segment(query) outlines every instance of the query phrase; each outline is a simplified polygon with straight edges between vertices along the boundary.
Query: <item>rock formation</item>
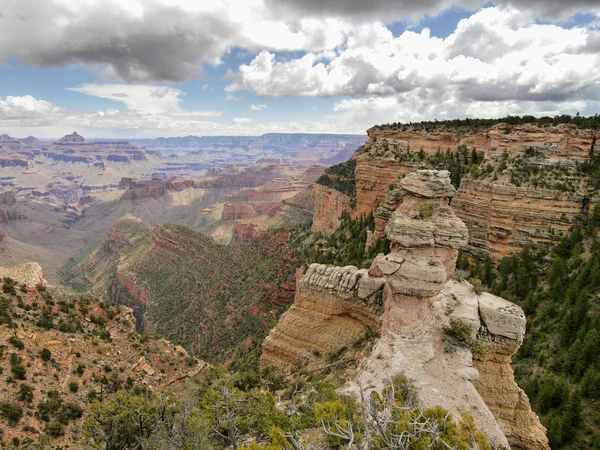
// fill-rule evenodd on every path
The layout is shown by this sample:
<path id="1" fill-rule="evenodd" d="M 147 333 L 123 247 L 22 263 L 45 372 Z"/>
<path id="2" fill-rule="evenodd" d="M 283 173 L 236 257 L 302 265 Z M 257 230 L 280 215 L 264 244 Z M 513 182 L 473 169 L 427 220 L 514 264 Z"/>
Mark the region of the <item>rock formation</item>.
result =
<path id="1" fill-rule="evenodd" d="M 63 137 L 49 146 L 49 148 L 43 150 L 43 155 L 54 160 L 68 162 L 80 162 L 90 164 L 105 161 L 120 163 L 127 163 L 143 161 L 147 159 L 145 149 L 134 145 L 126 141 L 118 141 L 90 142 L 76 132 Z"/>
<path id="2" fill-rule="evenodd" d="M 466 154 L 474 150 L 485 157 L 481 165 L 492 171 L 463 177 L 452 205 L 457 214 L 466 224 L 471 235 L 466 251 L 474 254 L 483 250 L 497 259 L 519 250 L 526 245 L 545 248 L 557 239 L 559 233 L 569 228 L 574 217 L 591 204 L 600 203 L 600 196 L 588 187 L 586 177 L 577 169 L 585 162 L 589 162 L 596 142 L 596 132 L 565 124 L 556 126 L 531 124 L 512 125 L 501 123 L 488 128 L 461 126 L 453 128 L 441 125 L 428 124 L 377 126 L 368 130 L 369 141 L 355 153 L 356 208 L 347 208 L 356 216 L 376 211 L 376 237 L 384 237 L 387 221 L 401 200 L 397 187 L 400 179 L 418 168 L 429 167 L 440 163 L 440 156 L 449 150 L 465 149 Z M 315 231 L 331 232 L 333 227 L 319 226 L 323 224 L 336 224 L 342 211 L 327 207 L 328 198 L 315 197 Z M 547 173 L 550 180 L 543 181 L 539 173 Z"/>
<path id="3" fill-rule="evenodd" d="M 0 168 L 5 167 L 15 166 L 26 167 L 29 165 L 28 160 L 25 156 L 21 155 L 7 147 L 0 145 Z"/>
<path id="4" fill-rule="evenodd" d="M 40 154 L 40 149 L 22 140 L 19 140 L 10 136 L 6 134 L 2 134 L 0 137 L 0 147 L 7 148 L 18 154 L 23 156 L 27 159 L 33 159 L 36 155 Z"/>
<path id="5" fill-rule="evenodd" d="M 43 277 L 42 268 L 37 262 L 29 262 L 13 266 L 0 267 L 0 279 L 8 277 L 19 283 L 22 283 L 31 286 L 39 285 L 46 286 L 46 282 Z"/>
<path id="6" fill-rule="evenodd" d="M 334 189 L 319 184 L 315 184 L 310 187 L 314 205 L 314 213 L 312 231 L 326 233 L 331 233 L 337 229 L 340 223 L 339 221 L 343 211 L 350 210 L 351 198 L 348 196 Z"/>
<path id="7" fill-rule="evenodd" d="M 158 179 L 144 180 L 139 180 L 127 177 L 123 177 L 119 184 L 119 188 L 124 188 L 127 190 L 121 195 L 121 200 L 135 200 L 147 198 L 152 198 L 157 199 L 170 191 L 178 192 L 186 189 L 195 187 L 195 180 L 187 180 L 179 178 Z"/>
<path id="8" fill-rule="evenodd" d="M 378 332 L 381 336 L 369 356 L 359 361 L 357 378 L 345 387 L 348 392 L 357 393 L 360 386 L 375 389 L 381 388 L 386 379 L 402 371 L 413 380 L 427 406 L 440 405 L 458 415 L 465 412 L 473 416 L 477 424 L 494 445 L 522 449 L 549 449 L 544 429 L 531 409 L 527 397 L 514 381 L 510 360 L 522 342 L 525 330 L 525 316 L 518 306 L 487 293 L 478 295 L 469 283 L 452 280 L 459 249 L 468 243 L 468 229 L 449 206 L 449 200 L 455 193 L 447 171 L 420 170 L 401 179 L 395 198 L 400 202 L 389 219 L 385 232 L 392 244 L 390 253 L 377 255 L 369 270 L 352 267 L 328 267 L 313 263 L 299 283 L 295 302 L 264 341 L 260 367 L 276 366 L 287 374 L 303 366 L 309 369 L 325 365 L 323 355 L 339 352 L 372 331 Z M 472 328 L 470 344 L 464 346 L 449 337 L 456 320 Z"/>

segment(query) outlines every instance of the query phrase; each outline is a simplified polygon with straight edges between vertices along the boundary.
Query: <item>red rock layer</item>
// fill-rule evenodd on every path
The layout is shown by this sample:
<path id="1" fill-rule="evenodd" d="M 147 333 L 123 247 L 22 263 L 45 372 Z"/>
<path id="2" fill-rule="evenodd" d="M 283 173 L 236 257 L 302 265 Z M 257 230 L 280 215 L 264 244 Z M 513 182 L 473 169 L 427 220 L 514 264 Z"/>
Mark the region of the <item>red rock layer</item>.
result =
<path id="1" fill-rule="evenodd" d="M 388 159 L 382 159 L 374 158 L 368 155 L 362 155 L 357 158 L 357 164 L 355 173 L 356 183 L 356 215 L 367 214 L 374 210 L 377 206 L 385 200 L 386 192 L 391 185 L 398 185 L 399 177 L 415 171 L 414 167 L 405 165 L 404 163 Z"/>
<path id="2" fill-rule="evenodd" d="M 334 231 L 339 225 L 339 218 L 343 211 L 351 211 L 350 203 L 352 198 L 334 189 L 318 184 L 314 184 L 311 188 L 311 192 L 313 197 L 314 207 L 314 213 L 312 229 L 313 232 L 330 233 Z"/>
<path id="3" fill-rule="evenodd" d="M 168 191 L 181 191 L 195 186 L 195 182 L 192 180 L 187 180 L 179 178 L 171 178 L 164 180 L 157 179 L 147 180 L 135 180 L 124 176 L 119 183 L 119 187 L 128 189 L 121 195 L 121 200 L 134 200 L 144 198 L 152 198 L 156 199 L 164 195 Z"/>
<path id="4" fill-rule="evenodd" d="M 221 219 L 227 221 L 232 221 L 254 217 L 257 215 L 257 214 L 252 205 L 248 204 L 236 204 L 228 203 L 224 205 L 222 214 Z"/>
<path id="5" fill-rule="evenodd" d="M 233 241 L 244 241 L 256 239 L 260 236 L 261 232 L 257 229 L 256 225 L 252 224 L 236 223 L 234 227 L 233 236 Z"/>

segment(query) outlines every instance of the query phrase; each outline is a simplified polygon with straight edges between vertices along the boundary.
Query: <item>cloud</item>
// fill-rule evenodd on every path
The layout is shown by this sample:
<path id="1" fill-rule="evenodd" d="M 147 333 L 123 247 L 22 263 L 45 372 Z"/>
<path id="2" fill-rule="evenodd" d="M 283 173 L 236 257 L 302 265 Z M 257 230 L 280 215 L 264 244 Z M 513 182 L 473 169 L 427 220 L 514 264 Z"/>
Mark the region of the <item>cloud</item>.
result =
<path id="1" fill-rule="evenodd" d="M 453 7 L 458 7 L 473 11 L 490 3 L 502 6 L 513 6 L 523 11 L 527 11 L 539 18 L 550 20 L 564 20 L 578 13 L 598 13 L 600 7 L 597 0 L 494 0 L 490 2 L 486 0 L 372 0 L 368 2 L 361 0 L 266 0 L 267 8 L 278 17 L 302 16 L 307 17 L 320 17 L 324 15 L 353 21 L 366 22 L 375 20 L 390 23 L 401 20 L 418 19 L 425 15 L 436 16 Z"/>
<path id="2" fill-rule="evenodd" d="M 154 114 L 174 112 L 180 111 L 180 107 L 181 97 L 185 95 L 184 91 L 168 86 L 112 84 L 85 84 L 78 87 L 69 88 L 68 90 L 83 93 L 88 95 L 120 102 L 126 105 L 129 110 Z"/>
<path id="3" fill-rule="evenodd" d="M 86 138 L 136 138 L 155 137 L 167 135 L 174 136 L 201 135 L 258 135 L 270 132 L 305 132 L 309 133 L 352 132 L 364 133 L 364 129 L 349 128 L 333 119 L 325 119 L 317 121 L 257 121 L 247 118 L 235 118 L 229 123 L 215 121 L 200 112 L 177 112 L 165 114 L 152 114 L 112 109 L 95 112 L 62 108 L 50 102 L 37 99 L 31 96 L 0 98 L 0 130 L 14 136 L 34 135 L 43 138 L 57 138 L 76 130 Z"/>
<path id="4" fill-rule="evenodd" d="M 376 124 L 396 122 L 417 122 L 425 120 L 462 118 L 466 117 L 489 118 L 504 117 L 508 115 L 533 115 L 540 116 L 545 115 L 552 116 L 560 114 L 574 114 L 584 110 L 587 104 L 585 100 L 543 101 L 476 101 L 465 103 L 454 93 L 437 92 L 433 94 L 425 89 L 421 89 L 391 97 L 375 97 L 355 99 L 345 99 L 336 103 L 334 107 L 334 114 L 326 116 L 329 120 L 334 120 L 340 129 L 367 129 Z"/>
<path id="5" fill-rule="evenodd" d="M 234 124 L 239 125 L 245 125 L 249 124 L 253 122 L 253 120 L 249 118 L 233 118 L 232 121 Z"/>
<path id="6" fill-rule="evenodd" d="M 255 111 L 260 111 L 266 109 L 268 106 L 264 104 L 253 104 L 250 106 L 250 110 Z"/>
<path id="7" fill-rule="evenodd" d="M 30 134 L 42 137 L 58 137 L 75 129 L 82 132 L 86 137 L 96 138 L 101 137 L 144 137 L 148 136 L 198 134 L 204 133 L 217 134 L 222 129 L 224 125 L 210 120 L 220 117 L 221 112 L 205 111 L 188 112 L 179 110 L 157 113 L 150 110 L 127 110 L 123 111 L 111 108 L 103 111 L 88 111 L 63 108 L 53 103 L 27 96 L 9 96 L 4 99 L 0 97 L 0 131 L 19 136 Z M 119 97 L 112 100 L 127 100 Z"/>
<path id="8" fill-rule="evenodd" d="M 307 96 L 314 97 L 348 96 L 354 98 L 387 97 L 387 101 L 407 101 L 409 97 L 422 98 L 434 103 L 446 98 L 453 99 L 464 108 L 471 102 L 593 102 L 600 100 L 600 73 L 595 69 L 600 63 L 600 31 L 580 27 L 566 28 L 549 24 L 540 24 L 513 8 L 488 7 L 459 22 L 455 32 L 445 39 L 432 37 L 426 28 L 420 32 L 406 31 L 396 38 L 382 24 L 358 25 L 341 48 L 331 59 L 323 59 L 313 52 L 297 58 L 281 59 L 274 53 L 264 50 L 248 64 L 241 65 L 238 72 L 227 74 L 230 84 L 226 89 L 229 95 L 246 90 L 263 97 Z"/>
<path id="9" fill-rule="evenodd" d="M 234 47 L 255 51 L 262 48 L 295 51 L 305 50 L 318 51 L 338 45 L 343 38 L 347 25 L 338 20 L 325 18 L 320 20 L 298 18 L 292 21 L 273 19 L 261 0 L 217 0 L 210 2 L 159 0 L 87 0 L 83 2 L 68 0 L 20 0 L 4 5 L 0 19 L 0 64 L 13 58 L 27 64 L 49 67 L 61 67 L 82 63 L 107 78 L 116 78 L 130 82 L 178 82 L 200 76 L 203 64 L 219 65 L 222 56 Z"/>
<path id="10" fill-rule="evenodd" d="M 118 79 L 134 83 L 163 82 L 177 82 L 199 77 L 205 64 L 216 65 L 222 63 L 222 57 L 234 48 L 254 54 L 262 50 L 274 52 L 285 51 L 317 52 L 332 51 L 340 47 L 357 25 L 372 25 L 376 22 L 414 21 L 426 15 L 435 16 L 455 6 L 476 10 L 488 2 L 484 0 L 317 0 L 215 0 L 208 3 L 188 0 L 89 0 L 77 2 L 70 0 L 19 0 L 3 5 L 0 17 L 0 65 L 14 59 L 26 64 L 53 67 L 84 65 L 106 78 Z M 546 20 L 566 20 L 577 12 L 600 13 L 600 6 L 596 0 L 497 0 L 493 3 L 508 7 L 515 7 Z"/>
<path id="11" fill-rule="evenodd" d="M 58 106 L 50 102 L 37 99 L 29 95 L 23 96 L 8 96 L 4 99 L 0 97 L 0 123 L 10 126 L 14 126 L 14 124 L 22 124 L 26 126 L 48 125 L 55 124 L 57 119 L 65 117 L 70 112 L 66 109 Z"/>

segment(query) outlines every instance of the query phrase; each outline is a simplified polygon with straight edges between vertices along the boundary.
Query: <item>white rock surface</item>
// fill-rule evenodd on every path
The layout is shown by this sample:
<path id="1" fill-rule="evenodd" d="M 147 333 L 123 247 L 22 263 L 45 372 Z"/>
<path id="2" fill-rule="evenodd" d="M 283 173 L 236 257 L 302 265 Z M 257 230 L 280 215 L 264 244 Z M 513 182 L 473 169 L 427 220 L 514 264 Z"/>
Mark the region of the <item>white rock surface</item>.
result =
<path id="1" fill-rule="evenodd" d="M 488 293 L 484 293 L 479 296 L 479 309 L 480 315 L 488 330 L 491 334 L 501 336 L 521 342 L 524 336 L 526 328 L 526 320 L 523 311 L 519 306 L 504 299 Z"/>
<path id="2" fill-rule="evenodd" d="M 440 171 L 436 170 L 419 170 L 409 174 L 405 178 L 400 181 L 400 186 L 406 191 L 416 196 L 428 198 L 439 198 L 452 197 L 456 192 L 450 181 L 450 172 L 444 170 Z"/>

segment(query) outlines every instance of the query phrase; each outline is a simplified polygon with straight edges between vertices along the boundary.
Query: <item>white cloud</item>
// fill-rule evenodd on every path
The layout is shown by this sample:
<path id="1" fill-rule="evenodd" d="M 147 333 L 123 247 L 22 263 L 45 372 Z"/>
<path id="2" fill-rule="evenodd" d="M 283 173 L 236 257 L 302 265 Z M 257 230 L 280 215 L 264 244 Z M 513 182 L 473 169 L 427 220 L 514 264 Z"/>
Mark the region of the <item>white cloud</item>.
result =
<path id="1" fill-rule="evenodd" d="M 199 111 L 191 112 L 176 110 L 158 112 L 151 110 L 124 110 L 110 109 L 95 112 L 62 108 L 50 102 L 27 96 L 9 96 L 4 99 L 0 97 L 0 131 L 19 136 L 30 134 L 42 137 L 56 137 L 77 130 L 88 137 L 145 136 L 155 136 L 169 134 L 197 134 L 202 133 L 215 134 L 222 128 L 222 124 L 209 120 L 220 116 L 221 112 Z M 115 97 L 119 101 L 126 97 Z"/>
<path id="2" fill-rule="evenodd" d="M 249 118 L 233 118 L 232 121 L 234 124 L 239 125 L 247 125 L 253 122 L 253 120 Z"/>
<path id="3" fill-rule="evenodd" d="M 182 91 L 168 86 L 144 85 L 110 84 L 85 84 L 78 87 L 69 88 L 69 90 L 124 103 L 129 110 L 144 113 L 152 113 L 156 114 L 174 112 L 180 111 L 180 107 L 181 97 L 186 94 Z"/>
<path id="4" fill-rule="evenodd" d="M 268 106 L 264 104 L 254 104 L 250 105 L 250 110 L 255 111 L 260 111 L 266 109 Z"/>
<path id="5" fill-rule="evenodd" d="M 304 96 L 315 97 L 348 96 L 359 99 L 368 107 L 376 104 L 382 108 L 396 101 L 398 108 L 413 110 L 415 101 L 426 111 L 433 109 L 443 117 L 462 116 L 477 109 L 468 106 L 474 102 L 507 102 L 507 105 L 542 103 L 591 105 L 600 100 L 600 72 L 596 69 L 600 63 L 600 31 L 580 27 L 566 28 L 549 24 L 541 24 L 513 8 L 492 7 L 483 9 L 459 23 L 454 33 L 445 39 L 432 37 L 426 28 L 420 32 L 406 31 L 396 38 L 382 24 L 360 25 L 349 35 L 345 45 L 329 60 L 319 59 L 318 54 L 308 53 L 298 58 L 283 60 L 265 49 L 248 64 L 241 65 L 238 72 L 226 75 L 231 84 L 227 88 L 229 95 L 246 90 L 263 97 L 284 96 Z M 350 104 L 348 100 L 338 103 L 343 106 Z M 456 107 L 449 109 L 451 102 L 456 103 Z M 445 110 L 438 103 L 446 104 Z"/>

